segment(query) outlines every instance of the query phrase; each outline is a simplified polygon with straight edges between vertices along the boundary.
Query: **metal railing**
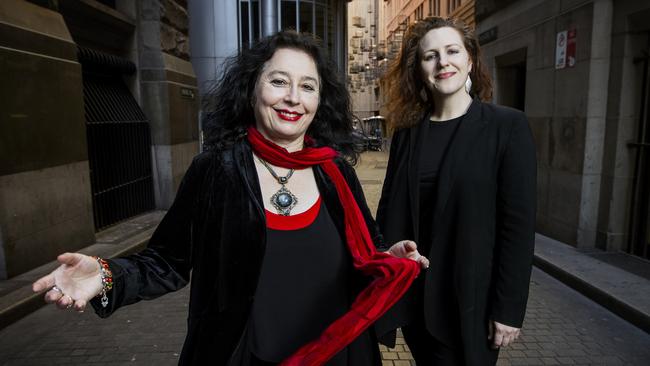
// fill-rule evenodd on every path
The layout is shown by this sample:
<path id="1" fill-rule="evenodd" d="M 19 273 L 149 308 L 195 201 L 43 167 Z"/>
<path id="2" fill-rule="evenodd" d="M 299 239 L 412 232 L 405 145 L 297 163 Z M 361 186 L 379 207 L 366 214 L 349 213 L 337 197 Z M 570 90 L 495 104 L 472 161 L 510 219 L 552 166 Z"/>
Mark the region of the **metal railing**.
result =
<path id="1" fill-rule="evenodd" d="M 127 60 L 88 49 L 79 48 L 79 59 L 83 67 L 83 80 L 84 102 L 94 218 L 96 231 L 154 208 L 154 200 L 151 155 L 151 141 L 149 121 L 130 92 L 123 80 L 123 75 L 133 73 L 136 65 Z"/>

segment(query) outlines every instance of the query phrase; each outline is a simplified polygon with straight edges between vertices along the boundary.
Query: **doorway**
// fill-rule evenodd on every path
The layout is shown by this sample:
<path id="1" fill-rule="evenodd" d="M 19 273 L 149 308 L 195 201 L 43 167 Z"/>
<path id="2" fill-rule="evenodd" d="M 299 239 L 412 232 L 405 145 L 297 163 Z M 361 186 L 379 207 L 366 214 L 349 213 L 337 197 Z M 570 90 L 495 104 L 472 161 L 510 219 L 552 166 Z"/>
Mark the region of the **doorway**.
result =
<path id="1" fill-rule="evenodd" d="M 525 112 L 526 71 L 526 64 L 527 48 L 522 48 L 503 55 L 497 56 L 495 60 L 497 69 L 496 81 L 497 91 L 497 103 L 503 105 L 508 106 Z"/>

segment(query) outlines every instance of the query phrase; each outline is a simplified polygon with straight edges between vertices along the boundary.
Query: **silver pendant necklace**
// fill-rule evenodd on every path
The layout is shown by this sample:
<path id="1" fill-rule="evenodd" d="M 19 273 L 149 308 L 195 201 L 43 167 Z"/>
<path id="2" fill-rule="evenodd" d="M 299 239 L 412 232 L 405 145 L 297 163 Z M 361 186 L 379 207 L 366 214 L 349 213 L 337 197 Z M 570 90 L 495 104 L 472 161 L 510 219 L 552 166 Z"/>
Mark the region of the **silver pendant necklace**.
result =
<path id="1" fill-rule="evenodd" d="M 284 216 L 289 216 L 292 208 L 294 208 L 298 201 L 297 197 L 288 189 L 285 187 L 295 170 L 291 168 L 286 176 L 278 176 L 276 173 L 267 162 L 258 157 L 258 159 L 269 171 L 272 176 L 277 180 L 281 187 L 270 199 L 271 204 L 273 205 L 278 213 Z"/>

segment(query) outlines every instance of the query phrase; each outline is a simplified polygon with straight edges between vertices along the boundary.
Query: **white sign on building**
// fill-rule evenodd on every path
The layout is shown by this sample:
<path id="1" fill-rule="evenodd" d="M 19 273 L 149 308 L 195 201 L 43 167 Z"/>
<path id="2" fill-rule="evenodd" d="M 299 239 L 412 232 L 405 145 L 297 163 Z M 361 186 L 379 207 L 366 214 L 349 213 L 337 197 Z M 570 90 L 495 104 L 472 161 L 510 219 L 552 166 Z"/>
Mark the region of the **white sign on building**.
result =
<path id="1" fill-rule="evenodd" d="M 566 30 L 557 33 L 556 42 L 555 65 L 555 69 L 564 69 L 566 66 L 566 61 L 567 57 L 566 53 L 567 49 L 567 37 L 568 33 Z"/>

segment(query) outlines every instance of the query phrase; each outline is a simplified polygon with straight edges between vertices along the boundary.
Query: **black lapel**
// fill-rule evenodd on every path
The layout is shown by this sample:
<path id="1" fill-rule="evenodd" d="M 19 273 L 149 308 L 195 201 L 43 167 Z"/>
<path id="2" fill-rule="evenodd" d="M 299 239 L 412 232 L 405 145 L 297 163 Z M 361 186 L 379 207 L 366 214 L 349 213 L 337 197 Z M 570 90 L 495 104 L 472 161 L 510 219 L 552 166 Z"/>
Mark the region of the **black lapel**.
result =
<path id="1" fill-rule="evenodd" d="M 438 225 L 443 213 L 459 169 L 467 154 L 473 147 L 475 140 L 480 134 L 488 123 L 482 119 L 482 108 L 480 100 L 475 98 L 471 104 L 465 116 L 462 120 L 450 144 L 449 149 L 446 153 L 441 164 L 438 177 L 438 186 L 436 196 L 436 204 L 433 221 L 435 233 L 439 232 Z"/>
<path id="2" fill-rule="evenodd" d="M 328 177 L 320 166 L 314 166 L 313 168 L 317 186 L 322 199 L 339 232 L 343 240 L 347 242 L 345 235 L 344 216 L 343 208 L 338 197 L 338 193 L 334 184 L 329 177 Z"/>
<path id="3" fill-rule="evenodd" d="M 262 195 L 259 180 L 253 159 L 253 156 L 251 148 L 248 142 L 238 142 L 233 147 L 235 166 L 239 168 L 238 170 L 241 176 L 243 182 L 251 198 L 257 206 L 258 212 L 265 221 L 264 207 L 262 203 Z"/>
<path id="4" fill-rule="evenodd" d="M 408 160 L 407 159 L 408 167 L 407 173 L 408 185 L 408 191 L 413 228 L 413 233 L 415 241 L 419 240 L 419 176 L 420 152 L 427 135 L 428 112 L 427 115 L 415 126 L 410 129 L 409 139 Z"/>
<path id="5" fill-rule="evenodd" d="M 265 222 L 265 216 L 262 201 L 261 189 L 254 164 L 252 152 L 250 146 L 247 141 L 242 141 L 234 144 L 232 151 L 223 153 L 224 164 L 232 165 L 232 169 L 236 170 L 240 177 L 242 184 L 246 188 L 240 188 L 246 191 L 249 196 L 251 201 L 255 204 L 257 213 L 259 217 L 257 220 L 253 217 L 245 217 L 247 227 L 253 230 L 253 226 L 257 224 L 256 229 L 261 229 L 260 246 L 259 251 L 250 250 L 251 254 L 260 253 L 263 257 L 266 243 L 266 232 L 264 228 Z M 219 273 L 216 283 L 217 288 L 216 291 L 219 311 L 225 310 L 230 302 L 230 292 L 229 288 L 231 282 L 229 278 L 229 270 L 231 258 L 225 254 L 231 251 L 223 251 L 219 257 L 218 269 Z M 256 257 L 255 260 L 261 262 L 262 259 Z M 224 245 L 232 245 L 232 243 L 221 243 Z M 230 199 L 237 199 L 237 197 L 230 197 Z M 213 187 L 213 189 L 219 189 L 219 187 Z M 243 201 L 241 205 L 247 205 Z M 232 213 L 226 212 L 222 214 L 230 214 Z M 238 212 L 232 214 L 241 214 Z"/>

